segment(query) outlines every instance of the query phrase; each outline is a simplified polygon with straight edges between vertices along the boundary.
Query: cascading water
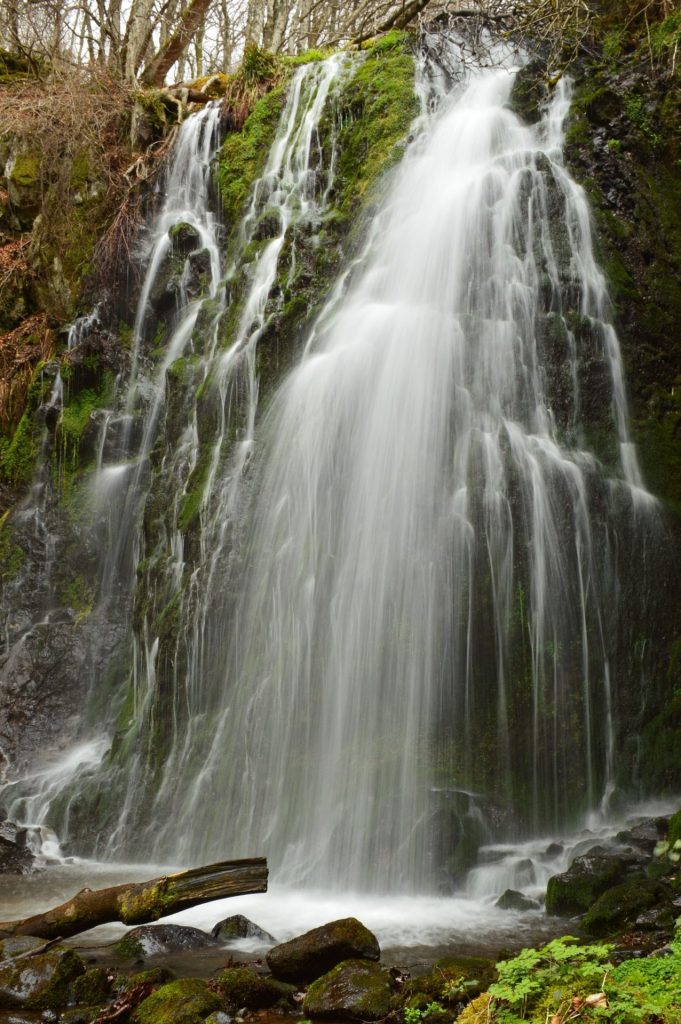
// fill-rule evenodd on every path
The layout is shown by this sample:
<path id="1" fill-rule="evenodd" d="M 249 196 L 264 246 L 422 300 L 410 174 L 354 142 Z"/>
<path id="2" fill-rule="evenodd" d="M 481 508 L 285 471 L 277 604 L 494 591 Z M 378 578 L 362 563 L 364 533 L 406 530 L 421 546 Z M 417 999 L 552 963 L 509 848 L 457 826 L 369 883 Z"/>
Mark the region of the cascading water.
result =
<path id="1" fill-rule="evenodd" d="M 612 600 L 616 587 L 616 508 L 647 505 L 630 443 L 618 345 L 608 319 L 605 280 L 594 262 L 586 201 L 561 164 L 562 124 L 569 105 L 569 88 L 563 84 L 539 127 L 527 128 L 506 108 L 514 77 L 503 68 L 476 73 L 466 88 L 447 100 L 403 167 L 372 254 L 337 307 L 316 330 L 314 346 L 280 390 L 262 433 L 245 563 L 223 664 L 213 656 L 202 665 L 222 704 L 208 751 L 174 796 L 175 811 L 194 826 L 179 850 L 196 858 L 218 849 L 266 851 L 279 878 L 338 886 L 420 890 L 438 883 L 445 858 L 440 838 L 456 820 L 475 825 L 473 785 L 517 813 L 521 828 L 535 828 L 598 805 L 612 786 Z M 618 451 L 614 478 L 604 483 L 593 455 L 583 445 L 581 382 L 588 349 L 599 370 Z M 510 733 L 524 718 L 527 738 L 519 750 Z M 565 720 L 573 721 L 574 737 L 565 736 Z"/>
<path id="2" fill-rule="evenodd" d="M 304 355 L 259 423 L 258 349 L 281 293 L 293 279 L 296 231 L 314 238 L 332 203 L 336 141 L 321 145 L 320 129 L 352 61 L 337 57 L 295 71 L 271 152 L 223 270 L 219 228 L 211 210 L 210 167 L 219 137 L 216 105 L 185 121 L 176 143 L 164 203 L 150 230 L 146 270 L 132 340 L 130 386 L 120 408 L 103 416 L 94 490 L 110 511 L 109 543 L 101 565 L 103 602 L 131 594 L 138 571 L 132 687 L 111 753 L 81 786 L 111 793 L 117 820 L 97 852 L 183 860 L 265 853 L 279 881 L 416 893 L 459 880 L 491 835 L 530 835 L 606 806 L 615 783 L 619 554 L 651 510 L 628 434 L 623 372 L 603 277 L 594 260 L 586 200 L 562 164 L 562 133 L 571 93 L 563 81 L 539 124 L 528 128 L 508 108 L 514 74 L 502 66 L 473 71 L 448 92 L 423 75 L 424 117 L 362 255 L 342 277 L 309 336 Z M 79 791 L 58 771 L 42 780 L 30 813 L 39 819 Z M 155 314 L 165 325 L 162 354 L 148 370 Z M 189 514 L 198 522 L 188 571 Z"/>

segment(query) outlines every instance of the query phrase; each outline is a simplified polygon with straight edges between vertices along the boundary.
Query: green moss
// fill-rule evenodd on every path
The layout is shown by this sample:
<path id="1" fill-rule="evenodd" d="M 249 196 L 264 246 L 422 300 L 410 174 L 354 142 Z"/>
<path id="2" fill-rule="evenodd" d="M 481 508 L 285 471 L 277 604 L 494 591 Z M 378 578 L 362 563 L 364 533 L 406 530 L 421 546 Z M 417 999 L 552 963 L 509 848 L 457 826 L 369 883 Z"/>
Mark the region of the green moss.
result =
<path id="1" fill-rule="evenodd" d="M 614 886 L 602 894 L 598 898 L 589 908 L 582 921 L 582 926 L 589 934 L 597 936 L 607 936 L 633 926 L 639 914 L 662 903 L 670 903 L 669 926 L 674 922 L 671 912 L 671 895 L 660 882 L 633 879 L 622 884 Z"/>
<path id="2" fill-rule="evenodd" d="M 133 1013 L 131 1018 L 134 1024 L 200 1024 L 210 1013 L 223 1008 L 223 1002 L 214 992 L 210 990 L 206 981 L 199 979 L 187 978 L 174 981 L 163 986 L 141 1003 Z"/>
<path id="3" fill-rule="evenodd" d="M 57 946 L 47 952 L 22 960 L 13 961 L 0 969 L 0 990 L 3 994 L 3 1008 L 9 1009 L 22 1008 L 33 1010 L 57 1009 L 68 1005 L 71 995 L 71 985 L 85 970 L 82 959 L 75 951 Z"/>
<path id="4" fill-rule="evenodd" d="M 235 1011 L 243 1007 L 254 1010 L 267 1008 L 280 1004 L 289 1008 L 293 1005 L 292 997 L 296 990 L 295 986 L 286 984 L 258 974 L 246 967 L 234 967 L 223 971 L 218 977 L 217 982 L 228 1006 Z"/>
<path id="5" fill-rule="evenodd" d="M 341 126 L 338 136 L 339 156 L 336 187 L 336 206 L 342 217 L 356 216 L 358 204 L 369 199 L 380 175 L 400 158 L 404 140 L 419 109 L 414 90 L 414 63 L 408 35 L 401 33 L 385 37 L 371 46 L 364 61 L 343 90 L 339 99 Z"/>
<path id="6" fill-rule="evenodd" d="M 681 809 L 670 818 L 668 833 L 668 841 L 672 847 L 676 842 L 681 840 Z"/>
<path id="7" fill-rule="evenodd" d="M 0 520 L 0 580 L 4 583 L 10 582 L 18 576 L 26 559 L 26 551 L 14 540 L 14 529 L 7 521 L 8 512 Z"/>
<path id="8" fill-rule="evenodd" d="M 0 452 L 0 472 L 5 481 L 10 484 L 16 486 L 28 484 L 32 478 L 39 451 L 39 432 L 36 426 L 32 410 L 26 408 L 10 442 L 5 442 Z"/>
<path id="9" fill-rule="evenodd" d="M 17 155 L 12 165 L 9 175 L 9 179 L 19 185 L 25 187 L 30 187 L 39 183 L 41 170 L 39 157 L 35 154 L 31 152 Z"/>
<path id="10" fill-rule="evenodd" d="M 177 979 L 174 971 L 167 967 L 159 966 L 133 974 L 128 978 L 127 989 L 129 990 L 143 984 L 162 985 Z"/>
<path id="11" fill-rule="evenodd" d="M 61 588 L 60 597 L 60 603 L 72 609 L 76 615 L 76 622 L 88 616 L 92 610 L 94 599 L 94 586 L 82 575 L 76 574 Z"/>
<path id="12" fill-rule="evenodd" d="M 315 62 L 319 62 L 326 59 L 332 54 L 332 50 L 328 49 L 310 49 L 300 54 L 294 55 L 286 55 L 281 58 L 282 65 L 285 67 L 295 68 L 307 64 Z"/>
<path id="13" fill-rule="evenodd" d="M 285 100 L 285 91 L 282 86 L 269 92 L 256 103 L 241 131 L 229 133 L 220 151 L 217 167 L 217 177 L 223 209 L 229 226 L 233 226 L 239 219 L 253 183 L 260 175 L 265 165 Z"/>
<path id="14" fill-rule="evenodd" d="M 90 1007 L 98 1006 L 106 1002 L 111 991 L 112 984 L 109 970 L 103 967 L 92 967 L 74 981 L 72 988 L 73 999 L 78 1003 Z"/>

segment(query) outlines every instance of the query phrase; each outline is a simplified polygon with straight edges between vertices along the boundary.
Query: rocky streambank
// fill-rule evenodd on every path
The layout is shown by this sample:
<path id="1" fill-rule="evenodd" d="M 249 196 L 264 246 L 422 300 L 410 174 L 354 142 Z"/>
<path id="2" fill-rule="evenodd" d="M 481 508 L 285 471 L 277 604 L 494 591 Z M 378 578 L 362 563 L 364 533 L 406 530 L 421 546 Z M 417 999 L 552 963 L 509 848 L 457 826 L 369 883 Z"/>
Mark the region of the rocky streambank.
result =
<path id="1" fill-rule="evenodd" d="M 640 818 L 607 840 L 577 844 L 567 870 L 549 879 L 545 908 L 558 936 L 563 929 L 578 937 L 557 938 L 537 948 L 472 957 L 461 952 L 436 959 L 419 970 L 406 968 L 395 955 L 383 956 L 376 936 L 354 916 L 333 921 L 283 943 L 241 914 L 216 922 L 211 932 L 173 924 L 147 925 L 131 929 L 109 946 L 78 947 L 28 936 L 0 936 L 0 1020 L 17 1024 L 40 1021 L 50 1024 L 201 1024 L 228 1024 L 232 1021 L 288 1019 L 426 1024 L 537 1021 L 557 998 L 551 1020 L 608 1018 L 620 1023 L 678 1021 L 681 1008 L 681 874 L 681 810 L 671 817 Z M 497 904 L 516 914 L 523 909 L 522 894 L 507 893 Z M 250 939 L 256 954 L 239 953 L 233 942 Z M 569 1004 L 575 1017 L 564 1016 Z"/>

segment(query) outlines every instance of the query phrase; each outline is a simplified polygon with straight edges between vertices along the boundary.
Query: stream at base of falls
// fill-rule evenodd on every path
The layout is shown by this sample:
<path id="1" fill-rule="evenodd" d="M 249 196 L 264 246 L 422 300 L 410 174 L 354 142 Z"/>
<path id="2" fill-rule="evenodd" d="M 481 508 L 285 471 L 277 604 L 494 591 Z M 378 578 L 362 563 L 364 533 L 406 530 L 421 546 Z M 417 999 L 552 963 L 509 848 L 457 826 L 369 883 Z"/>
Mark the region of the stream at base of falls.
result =
<path id="1" fill-rule="evenodd" d="M 575 858 L 598 846 L 612 847 L 618 832 L 642 820 L 669 814 L 678 804 L 666 800 L 636 805 L 604 822 L 590 819 L 582 829 L 561 837 L 548 835 L 522 843 L 490 845 L 481 849 L 478 866 L 471 870 L 460 892 L 449 894 L 402 895 L 398 893 L 375 895 L 360 892 L 288 887 L 272 883 L 267 893 L 213 901 L 165 918 L 162 923 L 194 927 L 208 932 L 223 919 L 239 913 L 255 923 L 280 943 L 333 920 L 355 916 L 378 937 L 383 962 L 417 974 L 431 969 L 436 960 L 448 955 L 501 956 L 580 929 L 575 919 L 546 916 L 542 904 L 548 878 L 566 870 Z M 100 888 L 132 881 L 143 881 L 182 869 L 187 865 L 118 864 L 64 857 L 25 877 L 0 876 L 0 908 L 3 917 L 16 920 L 60 904 L 82 887 Z M 210 976 L 230 958 L 242 962 L 260 961 L 271 945 L 257 939 L 240 939 L 226 945 L 157 956 L 181 976 Z M 71 938 L 70 943 L 88 957 L 107 966 L 117 959 L 111 946 L 128 930 L 121 924 L 111 923 Z M 523 911 L 503 910 L 494 904 L 506 889 L 519 889 L 537 901 L 537 909 Z"/>

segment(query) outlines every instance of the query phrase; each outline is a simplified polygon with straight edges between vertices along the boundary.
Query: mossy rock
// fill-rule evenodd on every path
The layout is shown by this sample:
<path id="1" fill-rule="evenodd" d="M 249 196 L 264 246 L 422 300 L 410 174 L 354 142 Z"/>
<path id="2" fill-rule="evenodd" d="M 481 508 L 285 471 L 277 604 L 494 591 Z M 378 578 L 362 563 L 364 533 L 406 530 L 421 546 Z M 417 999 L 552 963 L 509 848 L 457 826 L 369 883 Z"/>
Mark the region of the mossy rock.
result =
<path id="1" fill-rule="evenodd" d="M 277 979 L 298 983 L 306 983 L 319 977 L 341 962 L 361 958 L 374 961 L 380 958 L 380 948 L 374 935 L 356 918 L 346 918 L 325 924 L 287 942 L 276 946 L 267 953 L 266 958 L 269 969 Z"/>
<path id="2" fill-rule="evenodd" d="M 244 1007 L 252 1010 L 263 1009 L 280 1004 L 284 1007 L 293 1008 L 292 997 L 296 990 L 294 986 L 260 975 L 244 966 L 225 969 L 218 977 L 217 982 L 229 1008 L 236 1010 Z"/>
<path id="3" fill-rule="evenodd" d="M 307 991 L 303 1006 L 304 1014 L 313 1019 L 376 1021 L 385 1017 L 391 1012 L 393 992 L 392 980 L 388 972 L 376 964 L 363 960 L 352 959 L 342 962 L 331 971 L 316 980 Z"/>
<path id="4" fill-rule="evenodd" d="M 210 1014 L 223 1008 L 223 1003 L 219 996 L 208 987 L 208 983 L 202 979 L 188 978 L 174 981 L 164 985 L 142 1002 L 133 1012 L 131 1019 L 134 1024 L 199 1024 Z"/>
<path id="5" fill-rule="evenodd" d="M 596 854 L 588 854 L 576 859 L 567 872 L 554 876 L 549 880 L 546 896 L 546 913 L 557 915 L 569 915 L 587 911 L 599 896 L 619 882 L 625 873 L 625 863 L 616 856 Z"/>
<path id="6" fill-rule="evenodd" d="M 81 957 L 74 951 L 58 945 L 45 953 L 12 963 L 0 968 L 0 1009 L 52 1010 L 67 1006 L 71 997 L 71 985 L 80 976 L 84 974 L 85 968 Z"/>
<path id="7" fill-rule="evenodd" d="M 130 976 L 127 980 L 125 988 L 129 990 L 142 984 L 162 985 L 170 982 L 176 980 L 176 974 L 172 969 L 163 966 L 159 966 L 150 969 L 138 972 Z"/>
<path id="8" fill-rule="evenodd" d="M 86 972 L 75 980 L 72 987 L 72 996 L 76 1003 L 91 1007 L 101 1005 L 107 1001 L 112 989 L 112 975 L 105 967 L 94 967 L 86 970 Z"/>
<path id="9" fill-rule="evenodd" d="M 674 918 L 670 890 L 659 882 L 640 879 L 633 879 L 609 889 L 600 896 L 589 909 L 582 921 L 583 928 L 590 934 L 596 936 L 608 936 L 635 926 L 643 913 L 656 907 L 665 912 L 668 926 L 672 926 Z"/>

